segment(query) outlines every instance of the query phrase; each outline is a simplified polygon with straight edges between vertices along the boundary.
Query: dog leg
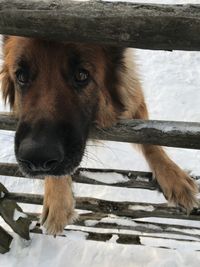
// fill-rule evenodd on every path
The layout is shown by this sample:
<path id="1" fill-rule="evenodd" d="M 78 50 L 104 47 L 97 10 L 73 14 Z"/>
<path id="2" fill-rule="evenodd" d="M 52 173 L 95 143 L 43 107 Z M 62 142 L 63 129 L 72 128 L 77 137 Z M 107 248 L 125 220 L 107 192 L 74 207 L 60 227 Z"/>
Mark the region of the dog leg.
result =
<path id="1" fill-rule="evenodd" d="M 196 196 L 198 192 L 198 187 L 194 180 L 170 159 L 165 152 L 162 147 L 158 146 L 148 145 L 141 145 L 142 151 L 162 191 L 166 198 L 169 202 L 174 204 L 178 204 L 186 209 L 188 213 L 195 207 L 198 206 L 198 201 Z M 140 119 L 148 119 L 148 114 L 147 109 L 145 103 L 143 103 L 136 114 L 135 118 Z"/>
<path id="2" fill-rule="evenodd" d="M 75 201 L 74 200 L 71 186 L 72 182 L 70 176 L 65 176 L 61 177 L 45 177 L 45 189 L 43 207 L 43 211 L 41 220 L 41 224 L 43 224 L 47 230 L 48 233 L 54 235 L 61 233 L 66 225 L 71 223 L 77 218 L 77 214 L 74 210 Z"/>

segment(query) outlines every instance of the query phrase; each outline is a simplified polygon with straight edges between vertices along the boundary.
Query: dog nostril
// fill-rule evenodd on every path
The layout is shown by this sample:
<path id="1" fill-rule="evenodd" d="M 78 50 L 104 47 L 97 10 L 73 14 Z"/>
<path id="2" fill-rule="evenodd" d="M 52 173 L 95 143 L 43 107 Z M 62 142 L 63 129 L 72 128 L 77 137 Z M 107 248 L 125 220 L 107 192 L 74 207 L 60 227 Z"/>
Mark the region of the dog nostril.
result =
<path id="1" fill-rule="evenodd" d="M 26 165 L 27 168 L 31 171 L 35 171 L 36 168 L 33 163 L 27 160 L 22 159 L 18 159 L 18 160 L 21 164 Z"/>
<path id="2" fill-rule="evenodd" d="M 37 163 L 33 163 L 30 161 L 22 159 L 18 159 L 19 162 L 25 166 L 26 166 L 26 168 L 30 171 L 49 171 L 55 169 L 60 162 L 60 161 L 55 159 L 49 160 L 43 163 L 42 162 L 35 164 Z"/>
<path id="3" fill-rule="evenodd" d="M 20 145 L 17 155 L 17 160 L 18 160 L 20 164 L 22 169 L 26 172 L 34 175 L 36 173 L 44 173 L 42 174 L 54 172 L 55 170 L 63 160 L 64 158 L 64 150 L 63 150 L 61 145 L 59 144 L 52 145 L 48 145 L 48 141 L 46 145 L 43 145 L 30 139 L 25 139 Z"/>
<path id="4" fill-rule="evenodd" d="M 59 163 L 60 162 L 56 159 L 51 159 L 53 160 L 49 160 L 44 163 L 43 164 L 44 171 L 45 170 L 49 171 L 47 170 L 53 170 Z"/>

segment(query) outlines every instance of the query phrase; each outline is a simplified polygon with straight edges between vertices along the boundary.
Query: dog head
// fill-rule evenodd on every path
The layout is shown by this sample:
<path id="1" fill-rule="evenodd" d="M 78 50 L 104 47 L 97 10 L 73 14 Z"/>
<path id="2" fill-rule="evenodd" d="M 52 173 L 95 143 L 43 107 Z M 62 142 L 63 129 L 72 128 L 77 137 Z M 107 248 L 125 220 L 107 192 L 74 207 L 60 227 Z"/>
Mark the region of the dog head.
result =
<path id="1" fill-rule="evenodd" d="M 2 78 L 2 90 L 5 101 L 8 100 L 18 117 L 19 121 L 15 138 L 15 152 L 17 160 L 23 173 L 27 175 L 33 176 L 53 175 L 57 176 L 69 174 L 79 165 L 83 155 L 90 128 L 95 123 L 102 127 L 108 126 L 115 122 L 123 108 L 123 104 L 116 87 L 120 84 L 119 75 L 119 70 L 124 67 L 122 62 L 123 54 L 123 49 L 119 48 L 109 48 L 96 45 L 89 45 L 77 43 L 60 43 L 30 38 L 18 37 L 13 37 L 9 36 L 4 38 L 4 63 L 1 74 Z"/>

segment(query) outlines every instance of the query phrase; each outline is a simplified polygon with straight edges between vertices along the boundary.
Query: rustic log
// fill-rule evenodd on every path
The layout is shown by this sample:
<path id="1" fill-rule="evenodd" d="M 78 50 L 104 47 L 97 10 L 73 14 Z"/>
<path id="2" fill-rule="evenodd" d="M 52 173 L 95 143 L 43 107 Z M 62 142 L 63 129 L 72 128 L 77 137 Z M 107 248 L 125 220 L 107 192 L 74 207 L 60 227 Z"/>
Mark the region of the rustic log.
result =
<path id="1" fill-rule="evenodd" d="M 11 238 L 13 237 L 9 234 L 0 226 L 0 254 L 3 254 L 9 251 L 11 242 L 13 238 Z"/>
<path id="2" fill-rule="evenodd" d="M 18 164 L 8 163 L 0 163 L 0 175 L 7 176 L 23 177 L 23 176 L 19 169 Z"/>
<path id="3" fill-rule="evenodd" d="M 89 198 L 80 198 L 76 198 L 76 208 L 80 209 L 89 210 L 96 212 L 101 212 L 110 214 L 114 214 L 118 216 L 124 216 L 132 218 L 158 217 L 169 218 L 174 218 L 194 220 L 199 220 L 200 216 L 200 209 L 194 209 L 189 216 L 180 208 L 168 207 L 167 204 L 142 203 L 122 202 L 108 201 L 99 199 Z"/>
<path id="4" fill-rule="evenodd" d="M 147 235 L 139 233 L 138 234 L 134 232 L 124 233 L 122 229 L 122 231 L 117 229 L 107 229 L 104 232 L 96 230 L 96 231 L 92 230 L 88 227 L 78 227 L 68 226 L 60 236 L 63 237 L 67 237 L 68 233 L 68 232 L 75 231 L 83 233 L 85 233 L 85 238 L 86 240 L 90 240 L 108 242 L 110 241 L 113 242 L 129 245 L 135 244 L 140 245 L 145 245 L 144 241 L 143 243 L 143 238 L 153 238 L 158 240 L 160 239 L 169 240 L 173 240 L 177 242 L 183 242 L 183 241 L 189 245 L 192 243 L 195 243 L 200 244 L 199 240 L 194 240 L 194 238 L 189 236 L 180 235 L 172 236 L 166 237 L 168 236 L 162 236 L 162 237 L 154 235 Z M 40 228 L 36 227 L 31 230 L 32 233 L 42 234 L 42 232 Z M 164 248 L 170 249 L 170 247 L 166 247 Z"/>
<path id="5" fill-rule="evenodd" d="M 154 181 L 152 178 L 152 173 L 148 172 L 131 171 L 119 170 L 108 170 L 88 168 L 79 168 L 72 176 L 74 182 L 86 184 L 101 185 L 120 187 L 133 188 L 140 188 L 144 189 L 153 190 L 159 189 L 155 179 Z M 109 173 L 114 174 L 118 173 L 126 177 L 126 182 L 109 183 L 98 181 L 94 179 L 90 178 L 87 177 L 87 173 L 84 172 L 89 172 L 94 174 L 94 178 L 95 177 L 95 173 L 101 173 L 105 174 L 105 175 Z M 17 164 L 9 163 L 0 163 L 0 175 L 9 176 L 16 176 L 30 179 L 29 178 L 22 175 Z M 45 179 L 42 177 L 36 177 L 38 178 L 33 178 L 36 179 Z"/>
<path id="6" fill-rule="evenodd" d="M 184 236 L 189 236 L 197 238 L 200 238 L 200 224 L 199 227 L 195 227 L 179 225 L 175 225 L 167 223 L 162 223 L 146 222 L 135 220 L 125 217 L 112 216 L 112 217 L 107 214 L 101 213 L 91 213 L 89 214 L 81 214 L 78 220 L 73 224 L 80 226 L 92 227 L 104 229 L 116 229 L 125 230 L 136 231 L 148 234 L 169 234 L 173 235 L 180 234 Z M 121 219 L 126 221 L 126 223 L 125 224 L 121 223 Z M 199 232 L 199 234 L 196 233 Z M 106 219 L 105 221 L 103 220 Z"/>
<path id="7" fill-rule="evenodd" d="M 166 235 L 168 235 L 169 240 L 171 237 L 172 239 L 172 235 L 181 235 L 183 240 L 184 236 L 189 236 L 195 238 L 199 238 L 199 242 L 200 240 L 200 235 L 198 234 L 185 233 L 180 229 L 177 226 L 176 229 L 172 231 L 173 230 L 164 229 L 166 230 L 158 229 L 154 229 L 150 227 L 149 228 L 144 225 L 144 227 L 140 226 L 136 226 L 134 227 L 132 226 L 120 225 L 113 223 L 108 223 L 101 222 L 94 224 L 94 227 L 97 229 L 109 229 L 124 230 L 133 231 L 137 232 L 137 231 L 147 235 L 148 236 L 157 237 L 155 236 L 159 235 L 159 237 Z M 80 225 L 76 223 L 76 225 L 77 225 L 79 226 Z M 148 225 L 148 223 L 144 223 L 147 225 Z M 87 225 L 86 225 L 87 227 L 89 226 Z"/>
<path id="8" fill-rule="evenodd" d="M 42 205 L 43 203 L 43 195 L 37 194 L 18 193 L 15 193 L 9 192 L 5 194 L 5 198 L 9 200 L 13 200 L 19 203 L 25 203 L 38 205 Z"/>
<path id="9" fill-rule="evenodd" d="M 76 209 L 89 210 L 95 212 L 99 212 L 111 214 L 114 214 L 118 216 L 122 216 L 129 217 L 134 219 L 136 218 L 155 217 L 172 218 L 194 220 L 199 220 L 200 216 L 200 209 L 194 209 L 189 217 L 183 209 L 174 207 L 168 207 L 167 204 L 142 203 L 130 202 L 122 202 L 108 201 L 99 199 L 83 197 L 77 197 L 76 200 Z M 16 202 L 33 204 L 42 205 L 43 201 L 43 196 L 38 194 L 14 193 L 8 193 L 4 194 L 6 199 L 15 200 Z"/>
<path id="10" fill-rule="evenodd" d="M 152 235 L 157 234 L 161 235 L 164 234 L 175 235 L 190 236 L 194 238 L 200 238 L 200 234 L 197 234 L 198 232 L 200 233 L 200 224 L 199 227 L 186 226 L 174 224 L 165 223 L 145 222 L 133 219 L 127 217 L 111 216 L 108 214 L 98 212 L 94 213 L 90 213 L 84 214 L 80 214 L 78 219 L 72 225 L 78 226 L 82 226 L 95 228 L 99 228 L 105 230 L 107 229 L 112 230 L 127 230 L 137 232 L 141 232 L 144 234 Z M 37 222 L 41 216 L 41 214 L 35 213 L 27 213 L 28 217 L 32 220 Z M 68 225 L 65 229 L 68 229 L 72 226 Z M 123 224 L 121 220 L 123 220 L 127 223 Z M 40 224 L 38 223 L 35 225 L 40 226 Z"/>
<path id="11" fill-rule="evenodd" d="M 132 244 L 141 245 L 140 238 L 138 235 L 133 235 L 123 234 L 119 233 L 121 234 L 117 234 L 117 238 L 116 243 L 123 244 L 127 244 L 131 245 Z M 101 233 L 95 232 L 83 231 L 83 230 L 81 231 L 87 233 L 87 237 L 86 238 L 87 240 L 102 241 L 106 242 L 110 240 L 115 234 L 109 233 Z"/>
<path id="12" fill-rule="evenodd" d="M 77 169 L 77 170 L 72 176 L 74 182 L 86 184 L 97 185 L 101 185 L 118 187 L 133 188 L 138 188 L 152 190 L 160 190 L 159 186 L 156 181 L 152 176 L 152 172 L 147 172 L 127 170 L 111 169 L 105 169 L 85 168 L 81 168 L 81 167 Z M 0 175 L 7 176 L 15 176 L 29 179 L 29 177 L 24 177 L 22 173 L 21 173 L 17 164 L 11 163 L 0 163 Z M 119 174 L 124 175 L 122 176 L 126 178 L 126 181 L 109 183 L 101 181 L 97 181 L 95 178 L 95 174 L 99 174 L 97 173 L 105 174 L 103 175 L 112 174 Z M 193 179 L 197 180 L 200 179 L 200 176 L 193 176 Z M 88 173 L 92 173 L 94 178 L 88 177 Z M 37 177 L 33 179 L 44 179 L 44 177 Z"/>
<path id="13" fill-rule="evenodd" d="M 15 210 L 16 210 L 22 214 L 23 214 L 23 212 L 21 208 L 17 205 L 15 201 L 10 200 L 6 199 L 1 199 L 0 202 L 0 214 L 2 217 L 11 228 L 24 239 L 28 240 L 30 239 L 29 234 L 29 226 L 31 223 L 30 219 L 26 217 L 19 217 L 16 221 L 14 217 Z"/>
<path id="14" fill-rule="evenodd" d="M 157 121 L 151 120 L 147 121 L 139 120 L 123 120 L 114 126 L 110 128 L 104 129 L 93 128 L 90 133 L 90 138 L 103 140 L 124 142 L 133 143 L 140 143 L 166 146 L 177 147 L 189 148 L 194 149 L 200 149 L 200 123 L 192 122 L 161 121 Z M 2 114 L 0 117 L 0 129 L 9 130 L 15 130 L 17 121 L 15 120 L 14 116 L 9 117 L 9 116 Z"/>
<path id="15" fill-rule="evenodd" d="M 5 195 L 9 194 L 8 190 L 0 183 L 0 215 L 11 228 L 22 237 L 25 239 L 29 240 L 30 239 L 29 234 L 29 226 L 31 222 L 31 221 L 23 212 L 21 208 L 15 201 L 7 199 Z M 20 217 L 15 218 L 15 212 L 17 212 L 19 216 Z"/>
<path id="16" fill-rule="evenodd" d="M 132 143 L 149 144 L 167 146 L 176 147 L 191 148 L 200 149 L 200 123 L 185 122 L 153 121 L 130 120 L 120 122 L 113 127 L 106 129 L 96 129 L 93 131 L 91 131 L 90 137 L 92 138 L 104 140 L 124 142 Z"/>
<path id="17" fill-rule="evenodd" d="M 142 235 L 125 234 L 119 233 L 103 233 L 93 232 L 81 230 L 81 232 L 84 232 L 88 234 L 86 238 L 87 240 L 102 241 L 107 242 L 105 241 L 110 241 L 110 239 L 114 236 L 116 236 L 116 240 L 115 242 L 120 244 L 133 245 L 131 244 L 143 245 L 143 243 L 141 239 Z M 180 242 L 180 243 L 184 241 L 185 242 L 189 244 L 190 246 L 191 242 L 198 243 L 200 246 L 200 242 L 197 240 L 188 239 L 180 238 L 175 238 L 169 237 L 171 238 L 163 237 L 161 239 L 171 240 L 175 240 L 176 242 Z M 151 238 L 160 239 L 160 237 L 156 236 L 145 236 L 145 238 Z M 170 247 L 166 247 L 164 248 L 170 249 Z"/>
<path id="18" fill-rule="evenodd" d="M 15 131 L 16 129 L 17 124 L 17 120 L 14 115 L 11 114 L 13 113 L 0 113 L 0 129 L 5 130 L 9 130 L 13 131 L 11 130 Z"/>
<path id="19" fill-rule="evenodd" d="M 67 1 L 51 0 L 37 1 L 31 0 L 27 1 L 21 0 L 0 0 L 0 33 L 5 34 L 36 37 L 65 41 L 91 42 L 109 45 L 116 45 L 149 49 L 180 50 L 200 50 L 200 6 L 196 5 L 164 5 L 142 4 L 113 2 L 91 1 Z"/>

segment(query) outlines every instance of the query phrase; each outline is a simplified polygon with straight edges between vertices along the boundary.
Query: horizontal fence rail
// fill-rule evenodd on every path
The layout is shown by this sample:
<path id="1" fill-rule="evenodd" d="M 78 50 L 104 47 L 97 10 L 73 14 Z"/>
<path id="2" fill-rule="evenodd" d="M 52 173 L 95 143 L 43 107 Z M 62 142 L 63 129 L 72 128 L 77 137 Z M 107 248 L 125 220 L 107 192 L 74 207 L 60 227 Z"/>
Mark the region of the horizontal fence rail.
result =
<path id="1" fill-rule="evenodd" d="M 27 1 L 21 0 L 0 0 L 0 33 L 4 34 L 24 36 L 39 37 L 56 40 L 65 41 L 91 42 L 109 45 L 114 45 L 150 49 L 175 50 L 200 50 L 200 5 L 164 5 L 127 3 L 117 2 L 93 1 L 71 1 L 49 0 L 40 1 L 38 0 L 31 0 Z"/>
<path id="2" fill-rule="evenodd" d="M 80 231 L 86 234 L 85 238 L 88 240 L 103 241 L 109 241 L 112 237 L 118 243 L 126 244 L 131 245 L 129 244 L 145 245 L 144 239 L 152 238 L 159 241 L 161 239 L 169 241 L 173 240 L 177 242 L 188 242 L 187 245 L 191 245 L 191 242 L 195 242 L 197 246 L 196 250 L 198 250 L 200 240 L 199 229 L 194 227 L 185 227 L 178 225 L 173 225 L 162 224 L 148 223 L 135 220 L 131 220 L 130 218 L 123 218 L 115 216 L 110 216 L 105 214 L 99 213 L 91 213 L 86 215 L 80 215 L 78 220 L 75 223 L 75 225 L 68 225 L 62 235 L 63 237 L 67 236 L 69 231 Z M 38 227 L 40 225 L 36 223 L 36 226 L 30 232 L 37 233 L 43 233 L 42 229 Z M 28 216 L 33 217 L 33 221 L 38 220 L 39 214 L 34 218 L 36 216 L 28 214 Z M 165 248 L 171 248 L 166 245 L 165 244 Z M 158 242 L 157 247 L 161 246 Z M 196 234 L 192 234 L 193 230 Z M 122 224 L 120 222 L 122 218 Z"/>
<path id="3" fill-rule="evenodd" d="M 187 148 L 194 149 L 200 149 L 200 123 L 192 122 L 186 122 L 164 121 L 156 121 L 150 120 L 146 121 L 140 120 L 125 120 L 120 122 L 114 126 L 110 128 L 104 129 L 93 128 L 90 133 L 90 138 L 103 140 L 125 142 L 132 143 L 160 145 L 164 146 L 177 147 Z M 7 130 L 16 130 L 17 120 L 12 116 L 6 115 L 4 114 L 0 114 L 0 129 Z"/>
<path id="4" fill-rule="evenodd" d="M 133 188 L 138 188 L 152 190 L 158 190 L 159 187 L 155 179 L 153 179 L 152 173 L 148 172 L 136 171 L 128 170 L 106 169 L 83 168 L 79 167 L 76 171 L 72 176 L 74 182 L 85 184 L 96 185 L 101 185 L 118 187 Z M 9 176 L 20 177 L 29 179 L 29 177 L 24 177 L 24 175 L 20 172 L 18 164 L 8 163 L 0 163 L 0 176 Z M 115 181 L 112 182 L 108 181 L 107 183 L 106 178 L 108 176 L 115 176 L 116 174 L 121 176 L 121 180 L 117 182 Z M 100 180 L 95 179 L 98 174 L 101 174 L 101 178 L 103 175 L 106 179 L 98 181 Z M 194 179 L 200 182 L 200 176 L 193 176 L 193 180 Z M 44 179 L 44 177 L 37 177 L 33 179 Z"/>
<path id="5" fill-rule="evenodd" d="M 137 218 L 155 217 L 168 218 L 182 219 L 189 220 L 199 220 L 200 213 L 200 209 L 195 209 L 191 212 L 189 217 L 183 209 L 174 207 L 168 207 L 167 204 L 144 203 L 128 202 L 123 202 L 111 201 L 86 197 L 76 197 L 76 208 L 83 210 L 88 210 L 96 213 L 97 212 L 112 214 L 119 216 L 124 216 L 129 217 L 134 219 Z M 43 195 L 36 194 L 16 193 L 8 192 L 4 194 L 6 199 L 13 200 L 19 203 L 23 203 L 39 205 L 43 205 Z"/>
<path id="6" fill-rule="evenodd" d="M 77 231 L 85 234 L 86 240 L 90 240 L 101 241 L 105 242 L 114 239 L 118 243 L 129 245 L 133 244 L 142 245 L 146 245 L 145 240 L 153 239 L 159 243 L 153 246 L 159 247 L 163 246 L 158 242 L 162 240 L 164 247 L 170 249 L 170 248 L 165 241 L 175 241 L 180 244 L 184 241 L 185 245 L 196 245 L 196 249 L 193 250 L 199 250 L 200 238 L 200 232 L 198 227 L 185 226 L 168 224 L 164 223 L 149 223 L 129 218 L 115 216 L 103 213 L 89 213 L 87 214 L 81 214 L 78 219 L 78 220 L 74 222 L 74 225 L 68 225 L 62 234 L 62 237 L 66 237 L 69 231 Z M 35 227 L 31 228 L 31 232 L 39 234 L 42 234 L 43 232 L 41 228 L 39 228 L 40 224 L 36 223 Z M 26 213 L 34 222 L 39 220 L 40 214 Z"/>

